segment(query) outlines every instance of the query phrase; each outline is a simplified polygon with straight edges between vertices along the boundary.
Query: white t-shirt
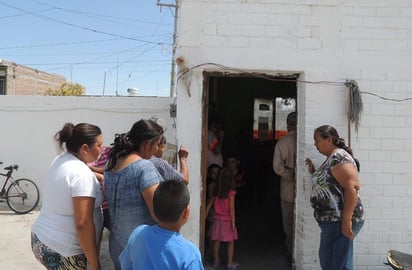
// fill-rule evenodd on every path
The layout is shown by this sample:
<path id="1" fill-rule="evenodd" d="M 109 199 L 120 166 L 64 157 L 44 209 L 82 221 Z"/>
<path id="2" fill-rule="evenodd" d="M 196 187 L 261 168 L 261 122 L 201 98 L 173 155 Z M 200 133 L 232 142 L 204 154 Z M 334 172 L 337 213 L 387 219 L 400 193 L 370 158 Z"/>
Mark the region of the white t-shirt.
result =
<path id="1" fill-rule="evenodd" d="M 94 174 L 86 164 L 71 154 L 66 152 L 56 157 L 50 166 L 44 186 L 43 191 L 43 204 L 39 216 L 34 223 L 31 230 L 37 235 L 38 239 L 49 247 L 63 256 L 67 257 L 83 253 L 76 234 L 72 197 L 76 197 L 83 196 L 96 198 L 95 203 L 95 210 L 99 208 L 103 200 L 103 195 L 99 183 Z"/>

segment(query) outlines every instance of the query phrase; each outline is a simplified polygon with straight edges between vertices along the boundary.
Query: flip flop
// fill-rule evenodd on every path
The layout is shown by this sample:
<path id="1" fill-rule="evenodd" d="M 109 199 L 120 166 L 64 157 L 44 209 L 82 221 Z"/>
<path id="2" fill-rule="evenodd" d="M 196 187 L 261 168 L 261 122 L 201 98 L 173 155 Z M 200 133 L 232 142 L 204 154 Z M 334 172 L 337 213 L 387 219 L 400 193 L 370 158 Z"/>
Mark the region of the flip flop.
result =
<path id="1" fill-rule="evenodd" d="M 227 266 L 227 270 L 238 270 L 240 266 L 240 264 L 238 263 L 234 262 L 229 266 Z"/>

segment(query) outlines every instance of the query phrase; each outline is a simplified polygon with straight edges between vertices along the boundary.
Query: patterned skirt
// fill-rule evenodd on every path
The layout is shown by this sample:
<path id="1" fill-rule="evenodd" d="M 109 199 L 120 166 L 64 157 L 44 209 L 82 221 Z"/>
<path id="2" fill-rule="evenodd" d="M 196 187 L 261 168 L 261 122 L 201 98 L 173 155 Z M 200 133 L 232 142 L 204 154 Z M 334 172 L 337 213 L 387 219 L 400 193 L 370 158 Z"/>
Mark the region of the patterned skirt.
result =
<path id="1" fill-rule="evenodd" d="M 72 256 L 66 257 L 63 256 L 51 249 L 37 238 L 36 234 L 32 232 L 31 237 L 31 244 L 33 253 L 37 260 L 47 268 L 45 269 L 54 270 L 83 270 L 87 269 L 87 259 L 85 254 L 80 254 Z"/>

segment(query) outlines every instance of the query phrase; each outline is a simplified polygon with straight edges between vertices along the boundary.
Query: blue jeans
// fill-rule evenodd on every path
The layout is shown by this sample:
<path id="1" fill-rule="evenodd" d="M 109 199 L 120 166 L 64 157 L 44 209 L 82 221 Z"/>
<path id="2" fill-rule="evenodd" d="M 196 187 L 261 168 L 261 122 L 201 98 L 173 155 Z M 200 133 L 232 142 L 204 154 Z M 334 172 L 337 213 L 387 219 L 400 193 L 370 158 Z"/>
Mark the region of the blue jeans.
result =
<path id="1" fill-rule="evenodd" d="M 319 224 L 321 231 L 320 243 L 319 252 L 319 257 L 322 270 L 353 270 L 353 239 L 348 238 L 342 234 L 341 226 L 341 222 L 321 222 Z M 359 233 L 364 224 L 364 221 L 352 224 L 352 230 L 355 236 Z"/>

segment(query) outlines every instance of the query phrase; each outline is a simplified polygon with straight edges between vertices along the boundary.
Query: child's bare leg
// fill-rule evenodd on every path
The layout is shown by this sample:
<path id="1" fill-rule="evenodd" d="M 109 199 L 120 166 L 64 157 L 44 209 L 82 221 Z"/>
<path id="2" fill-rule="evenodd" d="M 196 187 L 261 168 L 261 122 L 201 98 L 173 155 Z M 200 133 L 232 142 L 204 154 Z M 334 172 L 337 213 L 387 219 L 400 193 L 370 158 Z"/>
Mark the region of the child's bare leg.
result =
<path id="1" fill-rule="evenodd" d="M 220 241 L 216 240 L 215 240 L 213 244 L 214 250 L 214 260 L 215 262 L 219 262 L 220 260 L 219 256 L 220 246 Z"/>
<path id="2" fill-rule="evenodd" d="M 230 241 L 232 242 L 228 242 L 228 258 L 227 267 L 232 266 L 234 253 L 234 241 Z"/>

